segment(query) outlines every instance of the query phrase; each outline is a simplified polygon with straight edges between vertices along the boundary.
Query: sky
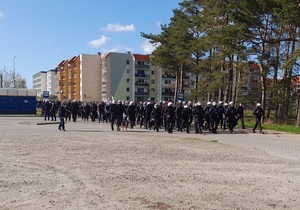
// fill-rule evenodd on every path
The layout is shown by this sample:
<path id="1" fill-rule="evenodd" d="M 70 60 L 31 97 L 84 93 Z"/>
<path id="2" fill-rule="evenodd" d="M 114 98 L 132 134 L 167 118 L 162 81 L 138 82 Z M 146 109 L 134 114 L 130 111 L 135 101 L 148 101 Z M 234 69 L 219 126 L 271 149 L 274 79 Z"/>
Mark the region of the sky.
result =
<path id="1" fill-rule="evenodd" d="M 161 30 L 160 24 L 169 24 L 175 8 L 179 7 L 178 3 L 184 0 L 69 0 L 0 0 L 0 69 L 13 70 L 15 67 L 15 72 L 20 74 L 22 78 L 26 79 L 28 89 L 32 87 L 32 76 L 36 73 L 53 69 L 62 61 L 81 54 L 92 54 L 112 52 L 125 52 L 130 51 L 137 54 L 150 54 L 155 49 L 139 34 L 142 32 L 156 34 L 160 34 Z"/>

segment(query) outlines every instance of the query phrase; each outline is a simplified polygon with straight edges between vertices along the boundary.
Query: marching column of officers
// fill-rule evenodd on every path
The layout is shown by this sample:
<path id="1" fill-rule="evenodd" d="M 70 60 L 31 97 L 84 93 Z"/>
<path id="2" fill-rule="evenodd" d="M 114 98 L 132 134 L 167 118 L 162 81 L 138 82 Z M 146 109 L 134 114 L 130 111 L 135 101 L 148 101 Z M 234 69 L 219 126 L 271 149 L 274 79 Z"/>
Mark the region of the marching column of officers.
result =
<path id="1" fill-rule="evenodd" d="M 84 121 L 101 122 L 110 123 L 112 131 L 117 130 L 127 131 L 128 127 L 132 128 L 137 125 L 141 128 L 152 129 L 158 132 L 162 129 L 169 133 L 173 133 L 174 130 L 181 132 L 185 131 L 190 134 L 190 129 L 193 125 L 195 133 L 202 133 L 206 131 L 217 134 L 218 128 L 223 130 L 227 129 L 231 133 L 239 120 L 244 130 L 244 108 L 242 104 L 237 107 L 235 107 L 233 102 L 225 103 L 221 101 L 219 103 L 213 102 L 208 102 L 204 108 L 200 102 L 195 103 L 180 101 L 175 105 L 171 102 L 160 102 L 156 103 L 150 102 L 140 102 L 140 103 L 117 101 L 95 103 L 91 102 L 82 103 L 75 100 L 64 103 L 46 100 L 42 104 L 42 108 L 44 116 L 44 120 L 56 121 L 56 114 L 59 113 L 60 124 L 59 129 L 65 130 L 64 125 L 64 121 L 71 121 L 76 122 L 79 117 Z M 264 113 L 260 103 L 258 103 L 253 113 L 255 117 L 255 124 L 252 131 L 255 133 L 257 126 L 261 134 L 263 133 L 261 123 Z"/>

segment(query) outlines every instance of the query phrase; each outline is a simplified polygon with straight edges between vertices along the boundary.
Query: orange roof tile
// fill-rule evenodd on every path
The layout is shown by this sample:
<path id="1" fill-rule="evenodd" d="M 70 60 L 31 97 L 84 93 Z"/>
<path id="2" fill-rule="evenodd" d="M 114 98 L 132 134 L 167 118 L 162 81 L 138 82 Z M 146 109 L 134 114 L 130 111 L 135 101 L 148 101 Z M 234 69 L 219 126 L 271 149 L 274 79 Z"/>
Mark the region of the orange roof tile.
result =
<path id="1" fill-rule="evenodd" d="M 150 61 L 150 56 L 148 55 L 137 54 L 133 54 L 136 60 L 146 61 Z"/>

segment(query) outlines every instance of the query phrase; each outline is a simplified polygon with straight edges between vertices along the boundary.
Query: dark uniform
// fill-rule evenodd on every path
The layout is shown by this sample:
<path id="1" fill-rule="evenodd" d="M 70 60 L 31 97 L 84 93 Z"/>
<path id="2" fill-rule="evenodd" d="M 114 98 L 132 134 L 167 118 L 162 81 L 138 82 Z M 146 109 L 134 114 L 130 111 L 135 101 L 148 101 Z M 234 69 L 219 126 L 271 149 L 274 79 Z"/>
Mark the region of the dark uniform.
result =
<path id="1" fill-rule="evenodd" d="M 109 112 L 111 116 L 111 128 L 113 132 L 114 130 L 114 124 L 117 119 L 118 112 L 116 103 L 115 102 L 114 100 L 110 106 L 110 108 Z"/>
<path id="2" fill-rule="evenodd" d="M 165 109 L 164 113 L 166 121 L 166 125 L 168 133 L 172 133 L 174 128 L 175 122 L 175 109 L 172 102 L 169 102 L 166 108 Z"/>
<path id="3" fill-rule="evenodd" d="M 210 131 L 211 133 L 211 124 L 210 120 L 211 120 L 209 111 L 211 107 L 211 102 L 207 102 L 207 105 L 204 109 L 204 111 L 205 115 L 204 113 L 205 125 L 205 129 Z"/>
<path id="4" fill-rule="evenodd" d="M 211 127 L 211 132 L 213 133 L 217 133 L 217 129 L 219 122 L 219 116 L 217 104 L 214 102 L 213 101 L 213 106 L 211 106 L 211 108 L 209 110 L 210 119 Z"/>
<path id="5" fill-rule="evenodd" d="M 253 129 L 253 133 L 255 133 L 256 128 L 259 127 L 260 131 L 260 133 L 263 133 L 261 123 L 262 119 L 264 116 L 264 112 L 263 108 L 262 108 L 260 103 L 258 103 L 255 110 L 254 110 L 253 114 L 255 117 L 255 124 Z"/>
<path id="6" fill-rule="evenodd" d="M 190 107 L 187 105 L 186 104 L 182 110 L 182 114 L 181 115 L 182 119 L 180 131 L 183 132 L 181 131 L 185 128 L 187 133 L 190 133 L 190 123 L 189 125 L 190 116 L 192 115 L 192 111 Z"/>
<path id="7" fill-rule="evenodd" d="M 200 102 L 198 102 L 194 107 L 192 111 L 192 112 L 194 119 L 195 133 L 202 133 L 203 122 L 204 112 L 203 108 L 202 107 Z"/>
<path id="8" fill-rule="evenodd" d="M 245 129 L 244 120 L 244 108 L 242 104 L 240 104 L 237 109 L 237 118 L 238 116 L 237 121 L 240 120 L 242 125 L 242 129 Z"/>
<path id="9" fill-rule="evenodd" d="M 136 116 L 136 108 L 134 103 L 132 102 L 130 102 L 127 110 L 129 120 L 130 126 L 131 130 L 135 124 Z"/>
<path id="10" fill-rule="evenodd" d="M 66 108 L 64 102 L 59 108 L 59 115 L 60 123 L 58 129 L 61 130 L 61 129 L 65 131 L 65 124 L 64 120 L 66 115 Z"/>
<path id="11" fill-rule="evenodd" d="M 226 115 L 228 126 L 230 133 L 234 132 L 233 131 L 234 125 L 235 127 L 236 117 L 236 109 L 233 104 L 233 102 L 230 102 L 229 105 L 228 109 L 226 111 Z"/>
<path id="12" fill-rule="evenodd" d="M 156 104 L 155 103 L 154 108 L 151 113 L 151 118 L 153 122 L 154 126 L 154 131 L 155 129 L 158 133 L 159 131 L 160 122 L 161 116 L 161 109 L 160 111 L 159 106 L 160 105 Z"/>

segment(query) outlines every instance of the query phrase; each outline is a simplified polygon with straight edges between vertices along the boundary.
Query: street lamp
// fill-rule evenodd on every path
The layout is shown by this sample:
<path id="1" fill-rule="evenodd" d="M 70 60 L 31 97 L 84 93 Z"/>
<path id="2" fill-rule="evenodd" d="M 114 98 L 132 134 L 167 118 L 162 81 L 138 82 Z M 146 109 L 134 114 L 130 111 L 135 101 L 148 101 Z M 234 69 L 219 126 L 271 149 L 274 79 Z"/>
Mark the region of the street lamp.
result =
<path id="1" fill-rule="evenodd" d="M 14 88 L 16 88 L 16 80 L 15 75 L 16 77 L 15 72 L 15 60 L 16 56 L 14 56 L 13 59 L 13 80 Z"/>

